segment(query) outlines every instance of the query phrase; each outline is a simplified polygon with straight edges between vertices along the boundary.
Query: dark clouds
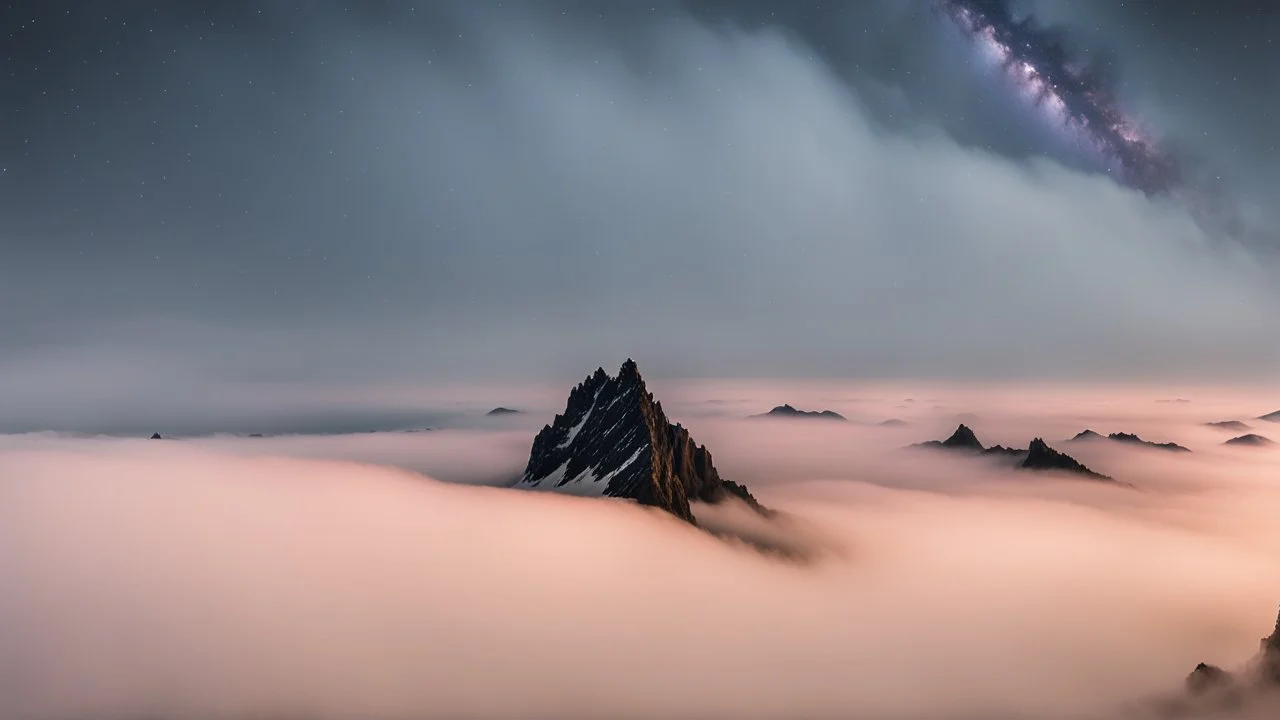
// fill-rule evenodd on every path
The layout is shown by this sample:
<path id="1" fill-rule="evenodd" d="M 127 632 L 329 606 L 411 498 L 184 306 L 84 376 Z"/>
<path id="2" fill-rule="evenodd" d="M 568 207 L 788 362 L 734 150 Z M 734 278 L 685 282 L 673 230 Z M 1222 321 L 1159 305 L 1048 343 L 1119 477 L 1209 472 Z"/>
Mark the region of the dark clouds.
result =
<path id="1" fill-rule="evenodd" d="M 1267 269 L 1202 235 L 1175 204 L 1150 204 L 1118 188 L 973 66 L 971 49 L 947 33 L 927 4 L 868 2 L 829 8 L 813 4 L 663 4 L 607 9 L 589 3 L 429 5 L 237 4 L 103 7 L 93 4 L 12 6 L 0 149 L 0 359 L 8 382 L 33 404 L 65 387 L 116 386 L 119 367 L 140 379 L 357 381 L 547 375 L 636 356 L 663 374 L 992 375 L 1243 374 L 1265 370 L 1280 348 L 1270 317 L 1276 302 Z M 1239 134 L 1246 151 L 1217 155 L 1213 142 L 1197 147 L 1229 177 L 1266 176 L 1265 88 L 1255 85 L 1254 104 L 1160 105 L 1185 55 L 1162 46 L 1158 28 L 1139 50 L 1121 43 L 1136 21 L 1081 4 L 1060 22 L 1120 28 L 1078 35 L 1117 49 L 1122 95 L 1189 140 L 1198 126 Z M 1204 84 L 1188 79 L 1177 102 L 1195 104 Z M 1207 67 L 1218 53 L 1207 41 L 1197 60 Z"/>

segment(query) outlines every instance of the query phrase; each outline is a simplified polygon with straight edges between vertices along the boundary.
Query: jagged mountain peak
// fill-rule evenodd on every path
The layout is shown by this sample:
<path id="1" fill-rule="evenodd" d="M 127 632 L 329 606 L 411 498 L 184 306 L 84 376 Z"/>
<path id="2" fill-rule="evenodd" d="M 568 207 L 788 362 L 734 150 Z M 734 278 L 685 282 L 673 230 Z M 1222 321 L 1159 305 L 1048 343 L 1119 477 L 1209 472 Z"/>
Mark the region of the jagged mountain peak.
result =
<path id="1" fill-rule="evenodd" d="M 634 361 L 628 358 L 614 378 L 600 369 L 571 391 L 564 413 L 560 414 L 535 437 L 526 470 L 516 487 L 561 492 L 579 495 L 625 498 L 664 509 L 689 522 L 695 522 L 689 505 L 690 501 L 718 502 L 733 494 L 759 510 L 758 504 L 743 487 L 720 479 L 707 449 L 693 441 L 687 429 L 668 420 L 659 402 L 649 393 Z"/>

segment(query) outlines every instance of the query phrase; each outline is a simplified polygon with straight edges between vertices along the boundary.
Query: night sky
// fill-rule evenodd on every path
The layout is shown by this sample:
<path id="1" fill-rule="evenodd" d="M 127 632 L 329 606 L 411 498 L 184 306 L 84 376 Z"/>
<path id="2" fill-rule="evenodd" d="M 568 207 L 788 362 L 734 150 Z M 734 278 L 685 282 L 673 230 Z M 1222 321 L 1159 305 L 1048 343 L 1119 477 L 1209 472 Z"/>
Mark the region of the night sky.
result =
<path id="1" fill-rule="evenodd" d="M 368 383 L 566 377 L 634 355 L 652 373 L 681 376 L 1266 378 L 1280 361 L 1277 279 L 1280 95 L 1280 5 L 1259 0 L 1013 2 L 1010 15 L 1059 44 L 1066 62 L 1104 83 L 1118 108 L 1178 163 L 1179 178 L 1169 192 L 1145 193 L 1034 101 L 932 2 L 467 2 L 456 3 L 22 2 L 4 4 L 0 138 L 0 405 L 26 414 L 50 404 L 185 395 L 226 382 Z"/>

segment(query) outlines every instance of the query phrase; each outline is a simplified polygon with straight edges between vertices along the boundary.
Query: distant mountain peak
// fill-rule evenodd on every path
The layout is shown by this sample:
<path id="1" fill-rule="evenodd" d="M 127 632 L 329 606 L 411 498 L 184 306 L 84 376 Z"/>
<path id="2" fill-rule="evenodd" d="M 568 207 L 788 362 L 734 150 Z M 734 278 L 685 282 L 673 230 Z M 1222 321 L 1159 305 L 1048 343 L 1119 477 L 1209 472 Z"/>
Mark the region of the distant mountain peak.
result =
<path id="1" fill-rule="evenodd" d="M 1229 420 L 1228 421 L 1206 422 L 1205 426 L 1224 430 L 1241 431 L 1252 429 L 1250 425 L 1237 420 Z"/>
<path id="2" fill-rule="evenodd" d="M 1053 449 L 1041 438 L 1034 438 L 1026 450 L 1011 448 L 1000 445 L 984 448 L 974 432 L 966 424 L 960 424 L 950 437 L 943 441 L 934 440 L 916 444 L 912 448 L 931 448 L 949 451 L 959 451 L 969 454 L 988 456 L 998 456 L 1013 460 L 1022 459 L 1017 465 L 1018 469 L 1031 471 L 1052 470 L 1072 472 L 1096 479 L 1113 480 L 1110 477 L 1094 472 L 1068 455 Z"/>
<path id="3" fill-rule="evenodd" d="M 1272 422 L 1280 422 L 1280 410 L 1279 410 L 1260 416 L 1256 419 Z"/>
<path id="4" fill-rule="evenodd" d="M 634 360 L 628 359 L 613 378 L 600 368 L 570 392 L 565 411 L 535 436 L 526 470 L 516 487 L 579 495 L 624 498 L 663 509 L 695 525 L 690 501 L 719 502 L 733 495 L 761 512 L 766 512 L 743 486 L 720 479 L 707 449 L 693 441 L 686 428 L 668 421 L 659 402 L 649 392 Z"/>
<path id="5" fill-rule="evenodd" d="M 768 412 L 754 417 L 791 418 L 801 418 L 824 419 L 838 421 L 846 421 L 846 418 L 840 414 L 830 410 L 812 411 L 800 410 L 789 404 L 784 404 L 775 407 Z"/>
<path id="6" fill-rule="evenodd" d="M 1262 447 L 1274 444 L 1269 438 L 1256 434 L 1251 433 L 1232 438 L 1224 442 L 1223 445 Z"/>
<path id="7" fill-rule="evenodd" d="M 1112 433 L 1104 436 L 1090 429 L 1086 429 L 1070 439 L 1072 442 L 1083 441 L 1106 440 L 1168 451 L 1185 452 L 1190 452 L 1189 448 L 1170 442 L 1158 443 L 1144 440 L 1136 434 L 1120 432 Z"/>
<path id="8" fill-rule="evenodd" d="M 498 416 L 518 414 L 522 414 L 522 411 L 515 409 L 499 406 L 486 413 L 487 416 Z"/>

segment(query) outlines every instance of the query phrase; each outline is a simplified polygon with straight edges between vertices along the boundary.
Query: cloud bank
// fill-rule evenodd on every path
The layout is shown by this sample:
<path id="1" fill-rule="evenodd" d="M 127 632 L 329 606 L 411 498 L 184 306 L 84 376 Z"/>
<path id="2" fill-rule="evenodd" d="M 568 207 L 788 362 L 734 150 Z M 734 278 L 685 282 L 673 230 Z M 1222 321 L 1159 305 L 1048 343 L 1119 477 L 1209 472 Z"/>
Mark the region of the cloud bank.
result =
<path id="1" fill-rule="evenodd" d="M 914 404 L 886 389 L 809 386 L 810 396 L 861 421 L 902 413 L 911 425 L 781 423 L 704 414 L 680 417 L 713 451 L 720 471 L 796 519 L 794 542 L 820 539 L 837 547 L 811 566 L 780 562 L 629 503 L 443 484 L 390 465 L 491 469 L 490 453 L 506 456 L 510 431 L 477 432 L 470 443 L 450 445 L 429 433 L 330 439 L 256 438 L 165 441 L 3 436 L 0 458 L 0 715 L 16 718 L 113 717 L 625 717 L 1134 718 L 1144 698 L 1174 690 L 1196 661 L 1241 665 L 1271 625 L 1280 584 L 1276 451 L 1223 449 L 1221 433 L 1199 425 L 1202 414 L 1248 417 L 1258 413 L 1247 403 L 1160 405 L 1136 392 L 1084 414 L 1074 394 L 1020 389 L 978 404 L 975 389 L 919 392 Z M 1139 486 L 1136 491 L 1013 474 L 986 463 L 901 452 L 898 447 L 945 432 L 962 406 L 985 441 L 1012 443 L 1085 425 L 1190 445 L 1190 455 L 1100 445 L 1070 449 L 1087 464 Z M 777 389 L 738 386 L 732 396 L 708 387 L 671 405 L 705 406 L 706 396 L 764 405 Z"/>

